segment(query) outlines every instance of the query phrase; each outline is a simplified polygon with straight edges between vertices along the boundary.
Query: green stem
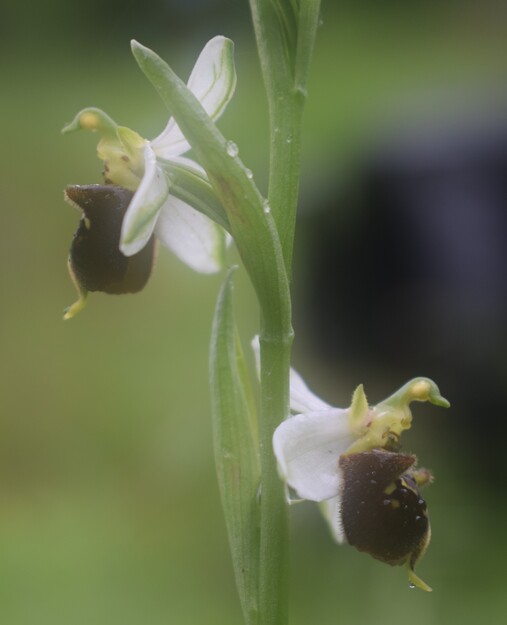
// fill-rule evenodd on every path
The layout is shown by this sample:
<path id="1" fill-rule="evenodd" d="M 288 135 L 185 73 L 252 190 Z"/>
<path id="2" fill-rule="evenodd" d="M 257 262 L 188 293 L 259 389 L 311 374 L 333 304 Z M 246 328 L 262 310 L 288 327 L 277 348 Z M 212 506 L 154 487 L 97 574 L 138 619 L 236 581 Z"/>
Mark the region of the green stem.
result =
<path id="1" fill-rule="evenodd" d="M 284 486 L 278 475 L 276 462 L 272 449 L 272 441 L 274 430 L 289 412 L 289 376 L 290 354 L 293 334 L 290 326 L 280 327 L 274 332 L 267 327 L 263 329 L 260 339 L 261 355 L 262 416 L 260 424 L 261 492 L 260 512 L 261 516 L 259 590 L 259 625 L 285 625 L 288 621 L 288 510 L 285 498 Z"/>
<path id="2" fill-rule="evenodd" d="M 250 0 L 250 4 L 268 102 L 270 125 L 270 160 L 268 200 L 279 238 L 287 277 L 290 281 L 300 174 L 302 118 L 306 96 L 306 82 L 317 28 L 320 0 Z M 261 401 L 262 407 L 260 427 L 261 455 L 261 525 L 259 599 L 259 625 L 285 625 L 288 621 L 288 514 L 283 482 L 278 477 L 276 462 L 272 449 L 272 438 L 275 429 L 289 413 L 289 385 L 290 353 L 293 336 L 289 301 L 288 316 L 276 316 L 266 306 L 262 306 L 263 324 L 261 335 Z M 280 291 L 281 301 L 288 295 Z"/>
<path id="3" fill-rule="evenodd" d="M 299 190 L 301 151 L 301 125 L 304 102 L 304 95 L 300 92 L 291 91 L 280 98 L 270 115 L 270 160 L 268 201 L 272 208 L 274 217 L 280 237 L 287 273 L 290 279 L 291 273 L 297 205 Z"/>
<path id="4" fill-rule="evenodd" d="M 270 125 L 270 159 L 268 200 L 279 238 L 287 279 L 290 281 L 300 174 L 302 118 L 306 96 L 306 82 L 317 28 L 320 0 L 249 0 L 250 4 L 268 102 Z M 273 304 L 268 299 L 268 306 L 262 306 L 263 324 L 261 335 L 261 400 L 262 408 L 260 426 L 261 456 L 261 533 L 259 587 L 259 625 L 285 625 L 288 621 L 288 513 L 283 484 L 278 475 L 272 444 L 273 431 L 289 413 L 289 385 L 290 353 L 293 336 L 290 314 L 290 301 L 284 310 L 288 315 L 274 315 Z M 287 296 L 286 292 L 280 290 L 281 303 Z"/>
<path id="5" fill-rule="evenodd" d="M 290 280 L 300 175 L 302 118 L 307 95 L 306 85 L 319 17 L 320 0 L 250 0 L 251 9 L 268 103 L 270 124 L 270 161 L 268 198 L 280 238 L 287 274 Z"/>

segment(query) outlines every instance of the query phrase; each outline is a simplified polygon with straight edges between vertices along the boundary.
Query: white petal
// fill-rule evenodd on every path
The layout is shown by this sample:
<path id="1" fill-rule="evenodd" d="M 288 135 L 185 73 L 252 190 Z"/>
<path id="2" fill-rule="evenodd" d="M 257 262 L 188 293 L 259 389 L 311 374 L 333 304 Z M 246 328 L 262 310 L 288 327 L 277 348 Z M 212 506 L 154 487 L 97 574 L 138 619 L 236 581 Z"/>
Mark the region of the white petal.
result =
<path id="1" fill-rule="evenodd" d="M 348 418 L 348 410 L 333 408 L 326 410 L 296 415 L 283 421 L 275 431 L 273 438 L 274 451 L 282 477 L 302 498 L 314 501 L 321 501 L 339 495 L 339 480 L 338 457 L 346 451 L 355 438 L 349 427 Z"/>
<path id="2" fill-rule="evenodd" d="M 236 76 L 233 58 L 233 44 L 231 40 L 218 35 L 208 42 L 199 56 L 193 69 L 187 85 L 200 102 L 210 117 L 214 120 L 218 119 L 232 97 L 236 84 Z M 170 158 L 182 154 L 191 148 L 173 118 L 171 118 L 163 132 L 151 142 L 159 157 Z"/>
<path id="3" fill-rule="evenodd" d="M 309 389 L 298 372 L 291 368 L 290 373 L 290 407 L 293 412 L 299 413 L 306 412 L 327 410 L 331 408 L 331 406 L 322 400 Z"/>
<path id="4" fill-rule="evenodd" d="M 346 539 L 343 529 L 341 519 L 341 496 L 336 496 L 321 502 L 319 505 L 322 513 L 327 522 L 332 535 L 335 541 L 340 544 L 344 543 Z"/>
<path id="5" fill-rule="evenodd" d="M 170 195 L 161 210 L 156 227 L 156 234 L 162 243 L 184 262 L 196 271 L 203 273 L 213 273 L 218 271 L 222 268 L 225 245 L 225 238 L 223 229 L 207 217 L 184 202 Z"/>
<path id="6" fill-rule="evenodd" d="M 155 154 L 148 143 L 144 151 L 144 161 L 145 171 L 142 180 L 131 201 L 123 220 L 120 244 L 120 249 L 126 256 L 130 256 L 141 250 L 146 244 L 153 232 L 161 207 L 166 200 L 169 192 L 169 188 L 165 174 L 158 168 Z"/>
<path id="7" fill-rule="evenodd" d="M 309 390 L 299 373 L 291 367 L 290 372 L 290 407 L 293 412 L 297 413 L 301 413 L 314 411 L 327 410 L 332 407 L 322 400 Z M 260 347 L 259 336 L 255 335 L 251 342 L 251 346 L 254 353 L 258 377 L 260 377 Z"/>

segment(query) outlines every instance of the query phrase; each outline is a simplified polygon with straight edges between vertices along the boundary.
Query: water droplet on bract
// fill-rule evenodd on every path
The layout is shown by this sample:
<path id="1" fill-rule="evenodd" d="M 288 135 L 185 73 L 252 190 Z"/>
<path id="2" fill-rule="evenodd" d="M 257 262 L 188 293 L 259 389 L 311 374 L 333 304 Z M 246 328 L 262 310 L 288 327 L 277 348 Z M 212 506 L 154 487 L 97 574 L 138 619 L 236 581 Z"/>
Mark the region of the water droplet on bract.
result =
<path id="1" fill-rule="evenodd" d="M 245 172 L 248 179 L 253 179 L 253 173 L 250 169 L 246 169 Z"/>
<path id="2" fill-rule="evenodd" d="M 415 587 L 415 584 L 412 582 L 409 583 L 409 588 L 412 589 L 416 588 Z"/>
<path id="3" fill-rule="evenodd" d="M 269 203 L 267 199 L 266 198 L 263 202 L 263 207 L 264 213 L 269 214 L 271 209 Z"/>
<path id="4" fill-rule="evenodd" d="M 287 139 L 286 137 L 286 143 L 289 144 L 292 142 L 292 137 L 288 137 Z"/>
<path id="5" fill-rule="evenodd" d="M 239 151 L 238 146 L 232 141 L 228 141 L 226 145 L 226 151 L 229 156 L 234 157 L 238 155 Z"/>

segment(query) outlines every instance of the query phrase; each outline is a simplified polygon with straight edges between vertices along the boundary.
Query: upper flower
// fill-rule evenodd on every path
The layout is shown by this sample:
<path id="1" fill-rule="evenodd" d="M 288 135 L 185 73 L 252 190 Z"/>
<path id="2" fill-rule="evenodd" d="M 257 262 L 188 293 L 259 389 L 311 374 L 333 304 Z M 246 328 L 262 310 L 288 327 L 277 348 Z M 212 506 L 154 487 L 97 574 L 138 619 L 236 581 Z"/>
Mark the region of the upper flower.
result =
<path id="1" fill-rule="evenodd" d="M 206 180 L 206 175 L 201 167 L 193 161 L 181 156 L 191 148 L 174 119 L 170 118 L 163 132 L 150 142 L 132 130 L 117 125 L 108 115 L 96 108 L 87 108 L 78 113 L 74 120 L 64 128 L 64 132 L 83 128 L 98 132 L 101 136 L 97 149 L 98 157 L 104 161 L 104 177 L 106 183 L 120 186 L 133 192 L 133 196 L 126 211 L 121 228 L 120 249 L 125 256 L 132 256 L 144 248 L 154 233 L 161 242 L 196 271 L 208 273 L 221 269 L 225 238 L 222 228 L 184 201 L 171 194 L 171 177 L 168 171 L 168 164 L 176 165 L 194 175 Z M 236 78 L 233 60 L 233 43 L 228 39 L 218 36 L 208 42 L 199 56 L 189 78 L 188 86 L 213 121 L 219 118 L 234 93 Z"/>

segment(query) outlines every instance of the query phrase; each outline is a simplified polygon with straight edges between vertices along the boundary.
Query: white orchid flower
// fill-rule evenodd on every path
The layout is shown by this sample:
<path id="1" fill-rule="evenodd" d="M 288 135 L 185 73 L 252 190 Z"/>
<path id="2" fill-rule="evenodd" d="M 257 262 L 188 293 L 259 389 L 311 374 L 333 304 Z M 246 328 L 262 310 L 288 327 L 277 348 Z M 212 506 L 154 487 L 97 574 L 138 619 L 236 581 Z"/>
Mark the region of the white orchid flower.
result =
<path id="1" fill-rule="evenodd" d="M 73 122 L 64 128 L 64 132 L 83 128 L 97 131 L 101 136 L 97 150 L 99 158 L 104 161 L 104 175 L 106 184 L 114 184 L 134 192 L 124 217 L 121 229 L 120 250 L 126 256 L 133 256 L 145 247 L 154 233 L 160 242 L 194 270 L 204 273 L 212 273 L 221 269 L 226 234 L 220 226 L 185 202 L 171 194 L 171 181 L 164 167 L 168 162 L 180 166 L 195 175 L 207 179 L 204 170 L 195 162 L 182 156 L 191 148 L 174 119 L 170 118 L 163 132 L 150 142 L 130 129 L 119 126 L 108 116 L 97 108 L 88 108 L 78 113 Z M 218 35 L 207 43 L 198 58 L 189 78 L 188 86 L 213 120 L 218 119 L 233 95 L 236 83 L 236 76 L 233 60 L 233 42 Z"/>
<path id="2" fill-rule="evenodd" d="M 290 370 L 290 408 L 293 415 L 285 419 L 276 429 L 273 436 L 273 447 L 281 478 L 286 482 L 289 502 L 304 500 L 318 502 L 335 540 L 339 543 L 347 542 L 389 564 L 408 563 L 410 582 L 426 590 L 431 589 L 413 573 L 414 564 L 428 545 L 430 533 L 425 501 L 419 496 L 418 487 L 431 481 L 431 474 L 425 469 L 415 469 L 416 457 L 398 453 L 401 432 L 411 427 L 412 417 L 410 406 L 411 401 L 427 401 L 448 408 L 449 402 L 441 396 L 439 389 L 433 381 L 422 377 L 411 380 L 391 396 L 373 407 L 369 407 L 362 384 L 354 391 L 350 408 L 345 409 L 333 407 L 314 394 L 295 370 Z M 349 529 L 357 523 L 362 523 L 368 533 L 380 539 L 385 529 L 389 539 L 398 521 L 402 527 L 401 552 L 398 545 L 370 544 L 369 540 Z M 397 508 L 404 510 L 388 518 L 382 530 L 378 524 L 373 528 L 368 524 L 383 522 L 386 514 Z M 259 340 L 254 338 L 253 347 L 259 364 Z M 359 509 L 350 510 L 356 501 L 360 503 Z M 381 507 L 388 505 L 385 511 L 374 508 L 380 503 Z M 367 514 L 360 512 L 363 505 Z M 409 525 L 408 535 L 403 533 Z"/>
<path id="3" fill-rule="evenodd" d="M 348 409 L 333 408 L 311 392 L 297 372 L 290 370 L 290 406 L 296 414 L 282 422 L 274 432 L 273 447 L 281 476 L 289 487 L 302 499 L 318 502 L 335 540 L 339 543 L 347 542 L 389 564 L 407 564 L 410 583 L 428 591 L 432 589 L 414 573 L 414 565 L 426 549 L 431 535 L 425 501 L 420 497 L 418 486 L 431 482 L 431 474 L 425 469 L 415 469 L 416 457 L 390 451 L 397 450 L 401 433 L 411 427 L 412 417 L 410 407 L 411 401 L 427 401 L 448 408 L 449 402 L 442 397 L 436 384 L 427 378 L 415 378 L 385 400 L 373 407 L 369 406 L 361 384 L 353 394 L 351 405 Z"/>
<path id="4" fill-rule="evenodd" d="M 351 406 L 346 409 L 332 407 L 314 394 L 296 371 L 291 370 L 290 385 L 290 406 L 295 415 L 283 421 L 274 433 L 273 446 L 281 476 L 300 498 L 318 502 L 326 502 L 324 510 L 328 513 L 335 509 L 339 498 L 341 478 L 337 460 L 341 455 L 391 447 L 398 442 L 402 431 L 410 428 L 412 417 L 409 405 L 411 401 L 428 401 L 441 406 L 449 406 L 448 402 L 443 398 L 434 382 L 425 378 L 417 378 L 409 382 L 393 395 L 374 407 L 369 408 L 362 384 L 358 387 L 353 395 Z M 335 514 L 326 514 L 336 538 L 342 540 Z"/>

